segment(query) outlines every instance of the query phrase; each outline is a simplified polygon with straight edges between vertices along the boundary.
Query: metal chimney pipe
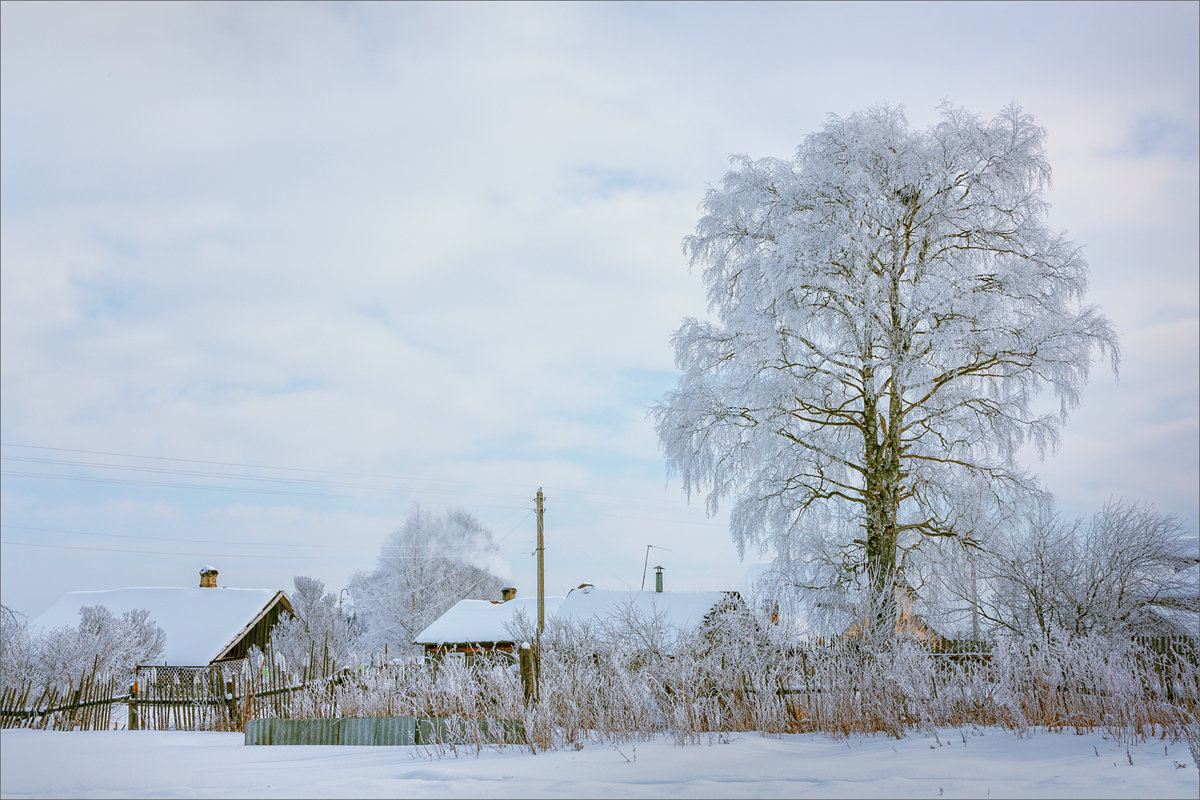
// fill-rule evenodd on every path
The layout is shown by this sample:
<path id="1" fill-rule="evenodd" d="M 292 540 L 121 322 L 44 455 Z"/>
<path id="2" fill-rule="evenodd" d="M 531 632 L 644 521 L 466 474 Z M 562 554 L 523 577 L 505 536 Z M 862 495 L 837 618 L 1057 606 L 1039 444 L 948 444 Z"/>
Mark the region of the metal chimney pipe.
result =
<path id="1" fill-rule="evenodd" d="M 655 566 L 656 574 L 656 587 L 655 589 L 656 593 L 661 593 L 664 591 L 663 586 L 663 576 L 664 568 L 661 566 Z"/>

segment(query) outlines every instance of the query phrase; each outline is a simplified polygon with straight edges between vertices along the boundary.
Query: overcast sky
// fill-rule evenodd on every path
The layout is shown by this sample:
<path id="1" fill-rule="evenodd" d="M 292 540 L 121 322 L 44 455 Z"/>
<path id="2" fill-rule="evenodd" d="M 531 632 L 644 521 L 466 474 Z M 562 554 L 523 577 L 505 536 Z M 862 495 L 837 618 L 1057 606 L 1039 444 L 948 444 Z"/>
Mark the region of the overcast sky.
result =
<path id="1" fill-rule="evenodd" d="M 35 616 L 66 590 L 196 584 L 201 565 L 217 565 L 222 585 L 290 589 L 294 574 L 315 575 L 337 593 L 355 570 L 372 568 L 382 539 L 414 508 L 466 507 L 492 529 L 520 594 L 535 593 L 533 495 L 545 487 L 547 593 L 560 594 L 584 581 L 608 588 L 638 588 L 646 561 L 665 566 L 668 589 L 729 589 L 745 572 L 721 516 L 711 519 L 668 478 L 646 410 L 676 382 L 669 337 L 685 316 L 707 315 L 700 276 L 689 272 L 679 244 L 694 229 L 705 185 L 719 183 L 731 154 L 785 157 L 828 118 L 882 103 L 901 104 L 915 127 L 932 125 L 944 99 L 990 118 L 1013 99 L 1046 128 L 1054 181 L 1051 222 L 1083 246 L 1093 272 L 1090 298 L 1115 322 L 1124 350 L 1119 382 L 1099 363 L 1055 455 L 1034 467 L 1069 513 L 1090 513 L 1111 496 L 1152 503 L 1197 530 L 1200 276 L 1198 249 L 1198 3 L 534 3 L 2 3 L 2 252 L 0 593 L 5 604 Z"/>

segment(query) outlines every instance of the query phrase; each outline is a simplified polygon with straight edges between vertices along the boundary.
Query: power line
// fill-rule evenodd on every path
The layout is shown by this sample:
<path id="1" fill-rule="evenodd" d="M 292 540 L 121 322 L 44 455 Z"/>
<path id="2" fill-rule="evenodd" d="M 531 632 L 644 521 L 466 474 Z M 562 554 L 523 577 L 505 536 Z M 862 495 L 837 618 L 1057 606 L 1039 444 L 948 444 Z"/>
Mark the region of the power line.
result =
<path id="1" fill-rule="evenodd" d="M 267 542 L 257 542 L 242 540 L 221 540 L 151 536 L 141 536 L 129 534 L 117 534 L 53 528 L 21 525 L 3 524 L 0 528 L 72 535 L 130 539 L 139 540 L 218 544 L 238 544 L 256 546 L 289 547 L 332 548 L 344 548 L 344 545 L 305 544 L 289 542 L 285 543 Z"/>
<path id="2" fill-rule="evenodd" d="M 112 478 L 92 476 L 37 473 L 7 470 L 0 470 L 0 476 L 20 477 L 40 479 L 168 488 L 294 497 L 304 497 L 349 500 L 361 500 L 368 499 L 382 502 L 393 498 L 379 496 L 367 498 L 345 493 L 311 492 L 280 489 L 256 488 L 237 486 L 141 480 L 126 478 Z M 465 506 L 487 508 L 512 508 L 492 503 L 482 503 L 471 501 L 462 501 Z M 476 497 L 506 499 L 504 495 L 473 495 Z M 440 494 L 447 494 L 438 490 L 420 489 L 423 493 Z M 419 490 L 403 490 L 398 487 L 391 491 L 398 492 Z M 462 497 L 461 493 L 452 493 L 456 497 Z M 240 476 L 227 476 L 236 478 Z"/>
<path id="3" fill-rule="evenodd" d="M 142 541 L 154 541 L 209 544 L 231 544 L 279 548 L 319 548 L 344 550 L 351 549 L 368 551 L 376 549 L 375 545 L 311 544 L 292 542 L 279 542 L 236 540 L 219 540 L 199 538 L 181 538 L 161 536 L 145 536 L 129 534 L 121 534 L 10 524 L 0 525 L 0 529 L 7 529 L 69 535 L 127 539 Z M 380 551 L 441 549 L 466 548 L 466 544 L 447 544 L 427 543 L 406 545 L 382 545 Z M 383 556 L 381 552 L 380 558 L 408 558 L 412 556 Z M 497 541 L 502 541 L 515 530 L 515 526 Z M 126 552 L 151 552 L 130 549 Z M 11 542 L 15 544 L 30 544 L 19 542 Z M 35 546 L 51 546 L 39 544 Z"/>
<path id="4" fill-rule="evenodd" d="M 300 497 L 318 497 L 336 499 L 347 499 L 350 495 L 313 492 L 304 492 L 279 489 L 250 488 L 244 487 L 137 480 L 74 475 L 62 475 L 9 471 L 0 471 L 0 476 L 4 476 L 114 484 L 228 492 Z"/>
<path id="5" fill-rule="evenodd" d="M 338 476 L 367 477 L 393 482 L 387 486 L 346 483 L 314 479 L 291 479 L 275 476 L 236 475 L 231 473 L 194 473 L 198 477 L 231 477 L 241 480 L 253 480 L 287 482 L 306 482 L 351 488 L 367 488 L 415 491 L 437 491 L 431 489 L 395 486 L 396 482 L 418 482 L 478 486 L 506 487 L 526 489 L 526 485 L 488 481 L 467 481 L 450 479 L 325 470 L 297 467 L 174 457 L 4 442 L 0 442 L 3 447 L 172 462 Z M 673 502 L 646 497 L 638 498 L 627 495 L 547 486 L 557 496 L 575 496 L 588 499 L 591 504 L 638 510 L 662 509 L 675 511 L 679 506 Z M 82 462 L 74 465 L 141 471 L 164 474 L 193 474 L 187 471 L 172 472 L 165 468 L 142 467 L 134 465 L 104 465 Z M 31 457 L 3 456 L 10 460 L 35 461 Z M 69 460 L 56 461 L 48 459 L 40 463 L 59 463 L 73 465 Z M 508 495 L 475 495 L 486 497 L 500 497 Z M 51 477 L 30 474 L 22 477 Z M 611 502 L 611 497 L 621 502 Z M 14 477 L 23 475 L 12 473 Z"/>
<path id="6" fill-rule="evenodd" d="M 388 476 L 363 473 L 356 473 L 334 472 L 304 468 L 266 465 L 160 456 L 135 454 L 116 452 L 34 445 L 5 442 L 0 442 L 0 446 L 74 453 L 154 460 L 260 469 L 328 474 L 336 474 L 355 475 L 361 477 L 370 477 L 387 478 Z"/>
<path id="7" fill-rule="evenodd" d="M 325 470 L 284 466 L 197 459 L 135 454 L 119 452 L 57 447 L 6 442 L 0 442 L 0 446 L 94 455 L 187 463 L 204 464 L 221 466 L 334 475 L 342 475 L 377 478 L 387 480 L 424 481 L 470 485 L 476 485 L 481 482 L 423 477 L 387 475 L 373 473 L 365 473 Z M 508 486 L 514 488 L 527 488 L 522 484 L 487 482 L 491 486 Z"/>
<path id="8" fill-rule="evenodd" d="M 227 478 L 295 484 L 314 484 L 346 488 L 391 489 L 396 487 L 389 485 L 367 484 L 338 482 L 306 478 L 249 475 L 226 472 L 172 469 L 163 467 L 134 465 L 20 456 L 0 456 L 0 460 L 42 464 L 70 466 L 127 471 L 200 477 Z"/>
<path id="9" fill-rule="evenodd" d="M 262 558 L 285 559 L 303 559 L 312 557 L 307 555 L 265 554 L 241 554 L 202 552 L 161 551 L 119 548 L 108 548 L 79 545 L 60 545 L 22 542 L 16 542 L 8 540 L 0 540 L 0 546 L 15 546 L 57 549 L 79 550 L 118 553 L 130 553 L 146 555 L 197 556 L 208 558 Z"/>

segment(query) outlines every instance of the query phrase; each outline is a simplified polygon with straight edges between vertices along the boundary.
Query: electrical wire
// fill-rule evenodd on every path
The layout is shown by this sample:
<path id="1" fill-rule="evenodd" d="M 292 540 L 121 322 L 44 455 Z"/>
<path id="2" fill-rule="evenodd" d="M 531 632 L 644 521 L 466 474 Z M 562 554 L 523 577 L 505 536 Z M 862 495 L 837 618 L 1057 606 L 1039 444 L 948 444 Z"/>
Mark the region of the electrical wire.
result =
<path id="1" fill-rule="evenodd" d="M 370 477 L 393 481 L 424 481 L 470 485 L 478 485 L 479 481 L 468 481 L 423 477 L 384 475 L 380 474 L 322 470 L 287 466 L 269 465 L 136 454 L 118 452 L 56 447 L 5 442 L 0 442 L 0 446 L 4 447 L 47 450 L 61 452 L 162 461 L 202 464 L 221 466 L 334 475 L 345 475 L 359 477 Z M 527 489 L 524 484 L 515 484 L 488 482 L 488 485 Z"/>
<path id="2" fill-rule="evenodd" d="M 238 554 L 224 553 L 164 551 L 118 548 L 108 548 L 78 545 L 63 545 L 17 542 L 6 540 L 0 540 L 0 546 L 16 546 L 55 549 L 80 550 L 119 553 L 132 553 L 142 555 L 196 556 L 208 558 L 231 558 L 235 559 L 248 558 L 295 559 L 307 559 L 312 557 L 299 554 L 291 555 L 274 553 L 270 554 Z"/>
<path id="3" fill-rule="evenodd" d="M 259 476 L 234 473 L 175 470 L 164 467 L 77 462 L 66 459 L 36 459 L 31 456 L 0 456 L 4 460 L 140 472 L 286 483 L 309 483 L 340 488 L 357 488 L 396 491 L 439 493 L 435 488 L 400 485 L 413 482 L 528 489 L 527 485 L 475 480 L 471 481 L 324 470 L 296 467 L 184 458 L 3 442 L 2 447 L 159 461 L 336 476 L 367 477 L 390 482 L 385 485 L 355 483 L 307 478 L 287 478 L 279 476 Z M 659 510 L 678 511 L 680 506 L 672 501 L 563 487 L 551 487 L 551 493 L 558 497 L 576 497 L 588 500 L 589 505 L 643 512 Z M 33 473 L 10 473 L 14 477 L 69 479 L 84 479 Z M 149 482 L 135 485 L 163 485 L 169 488 L 210 488 L 206 485 L 188 484 L 158 484 Z M 347 495 L 298 492 L 291 496 L 308 496 L 342 498 Z M 507 498 L 512 495 L 476 494 L 471 496 L 489 499 Z M 653 522 L 672 521 L 641 516 L 621 516 Z M 244 487 L 228 488 L 217 487 L 216 490 L 254 492 Z M 91 481 L 123 483 L 119 478 L 102 479 L 92 477 Z M 263 490 L 269 495 L 277 492 L 270 490 Z"/>

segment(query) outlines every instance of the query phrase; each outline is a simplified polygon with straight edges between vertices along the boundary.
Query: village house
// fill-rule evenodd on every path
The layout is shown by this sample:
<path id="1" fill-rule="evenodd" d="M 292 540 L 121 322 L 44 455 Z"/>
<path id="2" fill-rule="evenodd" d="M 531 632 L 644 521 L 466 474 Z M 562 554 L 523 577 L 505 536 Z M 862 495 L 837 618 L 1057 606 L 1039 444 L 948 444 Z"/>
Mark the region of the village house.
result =
<path id="1" fill-rule="evenodd" d="M 416 636 L 414 644 L 423 648 L 426 657 L 439 658 L 450 656 L 463 657 L 470 661 L 481 654 L 514 654 L 520 643 L 515 641 L 513 631 L 529 623 L 536 624 L 538 617 L 537 597 L 516 597 L 516 588 L 505 588 L 499 600 L 464 599 L 459 601 Z M 544 609 L 547 617 L 553 616 L 565 598 L 561 596 L 544 597 Z"/>
<path id="2" fill-rule="evenodd" d="M 585 582 L 563 596 L 545 597 L 545 620 L 589 625 L 598 628 L 616 623 L 640 622 L 659 630 L 699 630 L 718 623 L 721 615 L 742 606 L 740 598 L 735 591 L 665 591 L 660 567 L 654 591 L 603 590 Z M 538 614 L 536 597 L 516 597 L 516 589 L 506 589 L 499 601 L 461 600 L 419 634 L 413 643 L 423 648 L 427 657 L 464 656 L 470 660 L 480 655 L 500 653 L 513 655 L 518 645 L 514 631 L 535 626 Z"/>
<path id="3" fill-rule="evenodd" d="M 31 627 L 42 630 L 78 626 L 81 607 L 103 606 L 117 616 L 136 609 L 149 611 L 149 619 L 163 629 L 166 641 L 162 654 L 156 661 L 139 667 L 204 668 L 212 665 L 239 666 L 252 646 L 265 650 L 271 629 L 283 614 L 295 613 L 291 603 L 283 590 L 227 588 L 217 585 L 218 572 L 213 566 L 201 568 L 199 585 L 195 587 L 136 587 L 94 591 L 75 591 L 65 594 L 32 622 Z"/>

